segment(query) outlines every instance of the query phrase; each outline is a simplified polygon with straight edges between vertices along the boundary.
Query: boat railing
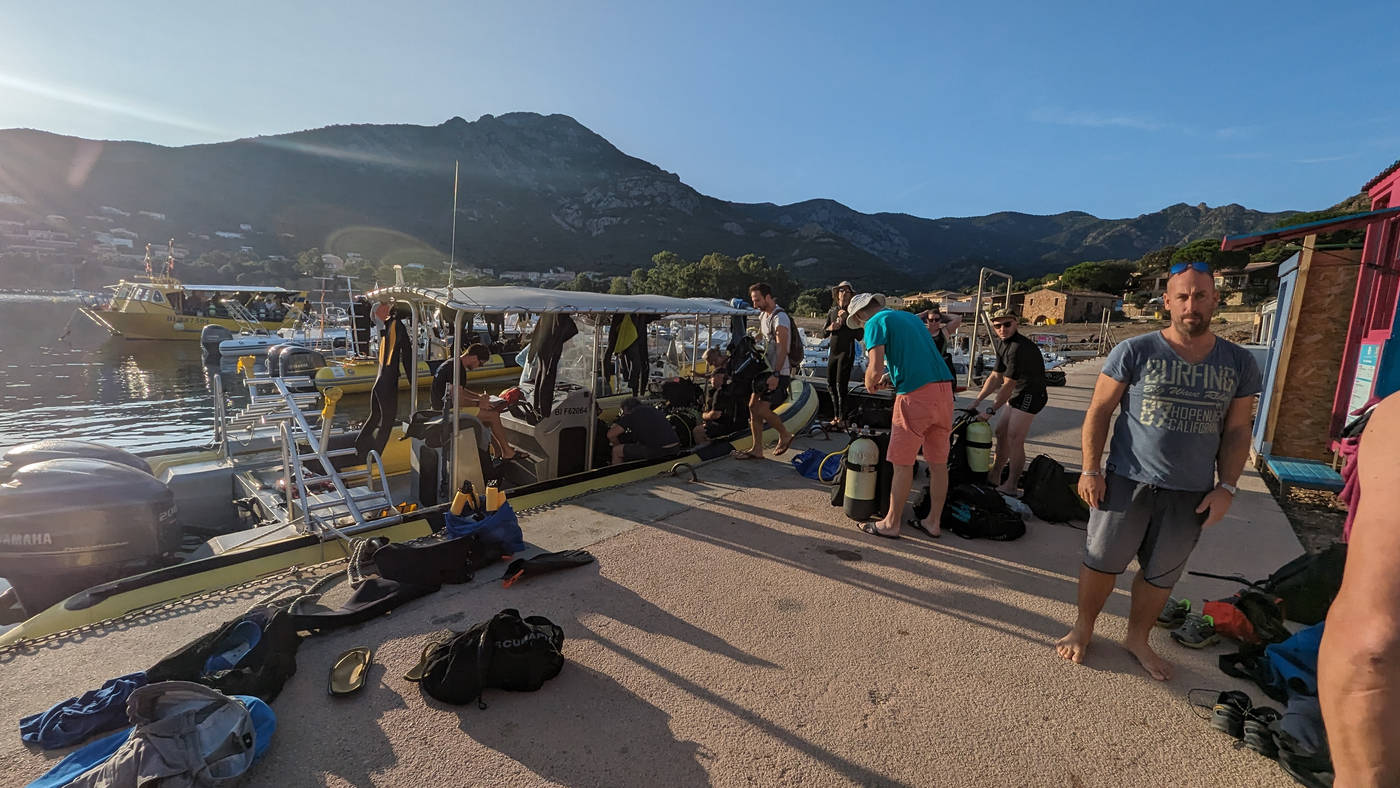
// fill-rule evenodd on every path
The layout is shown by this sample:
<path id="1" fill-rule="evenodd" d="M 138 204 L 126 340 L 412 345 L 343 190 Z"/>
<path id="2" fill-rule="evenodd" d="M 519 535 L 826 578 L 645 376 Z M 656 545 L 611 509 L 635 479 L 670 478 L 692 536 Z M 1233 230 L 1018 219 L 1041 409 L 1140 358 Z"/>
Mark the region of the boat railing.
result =
<path id="1" fill-rule="evenodd" d="M 234 298 L 224 298 L 219 301 L 225 308 L 230 316 L 239 326 L 240 330 L 247 331 L 253 333 L 263 330 L 258 320 L 246 306 Z"/>
<path id="2" fill-rule="evenodd" d="M 283 464 L 283 483 L 288 519 L 303 532 L 345 538 L 364 527 L 388 525 L 401 521 L 402 516 L 392 498 L 384 465 L 378 451 L 369 452 L 363 469 L 342 473 L 334 464 L 335 458 L 353 455 L 355 448 L 331 450 L 322 433 L 332 428 L 328 419 L 322 419 L 318 427 L 313 427 L 305 410 L 297 404 L 300 394 L 291 390 L 284 378 L 270 378 L 287 406 L 271 416 L 279 421 Z M 313 491 L 313 487 L 329 483 L 331 490 Z M 308 468 L 308 461 L 316 461 L 317 468 Z M 362 479 L 365 483 L 352 485 Z"/>

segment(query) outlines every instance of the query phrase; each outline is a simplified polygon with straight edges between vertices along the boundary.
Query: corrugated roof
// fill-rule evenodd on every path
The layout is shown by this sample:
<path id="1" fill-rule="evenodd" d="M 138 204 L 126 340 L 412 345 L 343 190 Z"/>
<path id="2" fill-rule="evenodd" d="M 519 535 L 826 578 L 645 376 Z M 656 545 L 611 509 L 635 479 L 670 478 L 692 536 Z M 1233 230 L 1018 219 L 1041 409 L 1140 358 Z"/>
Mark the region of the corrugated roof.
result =
<path id="1" fill-rule="evenodd" d="M 1367 192 L 1375 185 L 1398 169 L 1400 169 L 1400 160 L 1398 160 L 1367 182 L 1361 189 L 1362 192 Z"/>
<path id="2" fill-rule="evenodd" d="M 1250 247 L 1276 240 L 1280 240 L 1356 227 L 1363 227 L 1400 213 L 1400 207 L 1394 207 L 1310 222 L 1248 234 L 1225 236 L 1221 241 L 1221 251 L 1231 251 Z"/>

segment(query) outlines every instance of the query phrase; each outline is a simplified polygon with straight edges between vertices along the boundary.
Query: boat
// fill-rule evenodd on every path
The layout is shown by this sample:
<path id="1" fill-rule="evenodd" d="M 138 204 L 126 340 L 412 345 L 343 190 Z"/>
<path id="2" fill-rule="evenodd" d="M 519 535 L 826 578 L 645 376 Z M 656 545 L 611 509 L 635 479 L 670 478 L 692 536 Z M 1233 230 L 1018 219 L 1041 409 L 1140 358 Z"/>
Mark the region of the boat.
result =
<path id="1" fill-rule="evenodd" d="M 245 285 L 184 284 L 174 276 L 174 259 L 172 255 L 162 273 L 153 274 L 148 243 L 145 275 L 111 285 L 112 295 L 108 301 L 81 304 L 77 311 L 115 337 L 137 340 L 199 341 L 206 326 L 218 326 L 234 334 L 248 328 L 272 333 L 281 328 L 295 328 L 305 308 L 307 293 L 283 288 Z"/>
<path id="2" fill-rule="evenodd" d="M 399 286 L 381 291 L 418 317 L 437 307 L 451 313 L 459 330 L 467 311 L 516 311 L 539 315 L 546 326 L 576 321 L 585 330 L 556 349 L 530 352 L 528 364 L 544 374 L 528 396 L 532 408 L 514 408 L 500 417 L 508 441 L 521 455 L 498 466 L 482 456 L 480 424 L 468 409 L 453 410 L 438 439 L 395 426 L 383 448 L 360 457 L 353 447 L 354 434 L 333 429 L 340 390 L 299 391 L 310 379 L 261 374 L 248 378 L 250 404 L 230 413 L 216 375 L 214 444 L 140 455 L 89 442 L 52 440 L 10 449 L 0 462 L 0 576 L 12 580 L 11 596 L 23 620 L 0 636 L 0 647 L 33 640 L 249 582 L 284 570 L 348 557 L 367 539 L 405 540 L 427 535 L 439 524 L 453 492 L 467 479 L 482 490 L 486 478 L 496 478 L 518 512 L 724 457 L 751 444 L 747 431 L 656 459 L 613 465 L 598 460 L 597 425 L 615 418 L 617 403 L 633 393 L 604 362 L 605 339 L 623 322 L 657 315 L 743 322 L 753 311 L 662 296 L 627 296 L 514 288 L 420 289 Z M 796 378 L 777 414 L 795 434 L 815 417 L 818 399 L 809 384 Z M 410 385 L 410 409 L 417 414 L 418 390 Z"/>

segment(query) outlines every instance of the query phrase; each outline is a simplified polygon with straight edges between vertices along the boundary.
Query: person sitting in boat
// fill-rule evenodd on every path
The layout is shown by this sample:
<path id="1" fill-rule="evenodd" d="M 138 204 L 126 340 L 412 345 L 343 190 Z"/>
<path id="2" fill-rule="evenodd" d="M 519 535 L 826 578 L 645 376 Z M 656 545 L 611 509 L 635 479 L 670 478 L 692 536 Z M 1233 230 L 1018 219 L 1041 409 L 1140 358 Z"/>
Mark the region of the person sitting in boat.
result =
<path id="1" fill-rule="evenodd" d="M 674 453 L 680 448 L 680 441 L 674 429 L 661 411 L 633 396 L 622 401 L 618 419 L 609 428 L 606 434 L 612 449 L 612 465 L 630 461 L 652 459 Z M 624 438 L 629 438 L 630 442 L 624 442 Z"/>
<path id="2" fill-rule="evenodd" d="M 478 407 L 476 417 L 488 431 L 491 445 L 495 450 L 497 457 L 507 461 L 514 459 L 516 450 L 505 439 L 505 431 L 501 421 L 501 415 L 508 407 L 507 403 L 484 392 L 477 392 L 467 389 L 465 385 L 469 372 L 479 368 L 491 359 L 490 350 L 484 345 L 474 342 L 459 356 L 457 365 L 460 369 L 461 386 L 455 400 L 457 406 L 463 408 Z M 431 401 L 441 403 L 444 414 L 449 415 L 454 400 L 447 395 L 454 379 L 454 363 L 444 361 L 435 372 L 430 395 Z"/>
<path id="3" fill-rule="evenodd" d="M 729 356 L 720 348 L 711 348 L 705 352 L 704 359 L 709 370 L 709 382 L 701 414 L 702 422 L 694 429 L 694 440 L 697 445 L 707 444 L 735 432 L 745 424 L 749 391 L 735 384 L 729 372 Z"/>

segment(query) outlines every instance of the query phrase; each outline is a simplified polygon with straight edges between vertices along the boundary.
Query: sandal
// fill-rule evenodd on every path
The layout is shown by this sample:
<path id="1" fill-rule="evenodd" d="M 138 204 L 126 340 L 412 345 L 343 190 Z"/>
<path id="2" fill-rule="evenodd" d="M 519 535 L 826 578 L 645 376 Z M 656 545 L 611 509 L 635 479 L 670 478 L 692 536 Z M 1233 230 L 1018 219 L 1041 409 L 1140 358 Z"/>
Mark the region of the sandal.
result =
<path id="1" fill-rule="evenodd" d="M 328 685 L 328 692 L 332 695 L 348 695 L 357 691 L 363 687 L 372 661 L 372 650 L 366 647 L 360 647 L 349 650 L 338 657 L 331 670 Z"/>
<path id="2" fill-rule="evenodd" d="M 860 524 L 859 529 L 865 533 L 883 538 L 892 539 L 902 539 L 901 535 L 897 534 L 890 534 L 879 531 L 875 524 L 870 522 Z"/>
<path id="3" fill-rule="evenodd" d="M 754 460 L 763 459 L 759 456 L 757 456 L 748 451 L 744 451 L 735 449 L 729 455 L 731 459 L 750 460 Z"/>
<path id="4" fill-rule="evenodd" d="M 919 518 L 914 517 L 906 519 L 905 525 L 918 531 L 933 539 L 937 539 L 941 537 L 941 528 L 939 533 L 932 533 L 925 527 Z"/>

